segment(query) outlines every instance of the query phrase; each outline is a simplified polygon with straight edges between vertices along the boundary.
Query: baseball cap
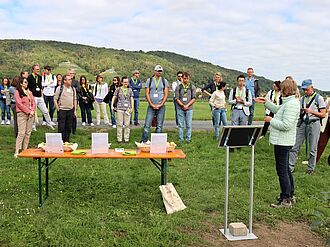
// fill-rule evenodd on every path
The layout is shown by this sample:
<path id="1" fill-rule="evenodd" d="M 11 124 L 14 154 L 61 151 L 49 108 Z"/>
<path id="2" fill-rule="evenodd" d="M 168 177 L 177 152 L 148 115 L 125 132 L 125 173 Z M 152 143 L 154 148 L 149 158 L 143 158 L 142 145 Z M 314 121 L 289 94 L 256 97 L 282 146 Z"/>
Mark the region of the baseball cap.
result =
<path id="1" fill-rule="evenodd" d="M 163 71 L 163 69 L 161 65 L 156 65 L 154 69 L 154 71 Z"/>
<path id="2" fill-rule="evenodd" d="M 308 87 L 313 85 L 312 80 L 311 79 L 307 79 L 303 81 L 301 87 L 301 89 L 307 89 Z"/>

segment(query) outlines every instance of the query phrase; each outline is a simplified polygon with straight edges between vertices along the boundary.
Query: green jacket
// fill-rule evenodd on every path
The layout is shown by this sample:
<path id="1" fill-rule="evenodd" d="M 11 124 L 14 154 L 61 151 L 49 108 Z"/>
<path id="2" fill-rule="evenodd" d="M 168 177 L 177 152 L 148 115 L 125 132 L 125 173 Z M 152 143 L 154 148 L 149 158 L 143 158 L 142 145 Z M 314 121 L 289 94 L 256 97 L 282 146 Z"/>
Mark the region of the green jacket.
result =
<path id="1" fill-rule="evenodd" d="M 283 104 L 278 106 L 269 101 L 265 102 L 265 107 L 275 114 L 274 118 L 270 121 L 270 143 L 274 145 L 288 146 L 292 146 L 295 144 L 296 136 L 296 128 L 300 112 L 300 105 L 299 100 L 294 95 L 282 98 Z"/>

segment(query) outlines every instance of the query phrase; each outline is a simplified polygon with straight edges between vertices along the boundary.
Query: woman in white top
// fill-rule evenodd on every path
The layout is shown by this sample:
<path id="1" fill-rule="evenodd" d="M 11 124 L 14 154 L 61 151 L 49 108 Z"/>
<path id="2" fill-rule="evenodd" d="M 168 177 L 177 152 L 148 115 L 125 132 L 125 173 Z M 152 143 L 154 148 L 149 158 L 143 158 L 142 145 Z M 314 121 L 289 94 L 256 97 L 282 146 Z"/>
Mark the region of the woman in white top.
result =
<path id="1" fill-rule="evenodd" d="M 280 90 L 280 81 L 274 81 L 273 88 L 272 90 L 268 91 L 265 98 L 276 105 L 281 105 L 282 103 L 282 98 Z M 269 122 L 265 122 L 264 125 L 262 132 L 261 137 L 264 137 L 266 134 L 268 130 L 270 124 Z M 266 112 L 266 116 L 274 117 L 274 113 L 273 113 L 268 109 L 266 107 L 265 114 Z"/>
<path id="2" fill-rule="evenodd" d="M 217 90 L 213 92 L 209 101 L 210 106 L 211 104 L 212 110 L 212 116 L 214 120 L 214 122 L 215 136 L 217 140 L 219 139 L 219 135 L 220 125 L 222 121 L 223 126 L 227 126 L 226 109 L 226 97 L 224 92 L 226 84 L 225 82 L 219 82 L 221 83 L 217 86 Z"/>
<path id="3" fill-rule="evenodd" d="M 108 84 L 103 82 L 103 78 L 101 75 L 97 75 L 96 79 L 96 83 L 94 89 L 95 107 L 96 113 L 97 125 L 100 125 L 100 110 L 102 110 L 104 120 L 104 124 L 107 125 L 109 125 L 109 119 L 107 114 L 107 110 L 106 108 L 107 104 L 104 102 L 103 101 L 105 97 L 108 93 Z"/>

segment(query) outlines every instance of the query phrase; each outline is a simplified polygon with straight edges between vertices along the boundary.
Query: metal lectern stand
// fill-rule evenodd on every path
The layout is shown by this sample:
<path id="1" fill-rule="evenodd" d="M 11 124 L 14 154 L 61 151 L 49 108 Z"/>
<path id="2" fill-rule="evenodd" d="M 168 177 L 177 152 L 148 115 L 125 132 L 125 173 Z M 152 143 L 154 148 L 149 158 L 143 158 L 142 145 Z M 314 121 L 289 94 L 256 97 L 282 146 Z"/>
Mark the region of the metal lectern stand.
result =
<path id="1" fill-rule="evenodd" d="M 225 184 L 225 196 L 224 219 L 224 228 L 219 230 L 227 239 L 231 241 L 240 240 L 250 240 L 257 239 L 257 236 L 253 234 L 252 230 L 253 214 L 253 207 L 254 173 L 254 147 L 262 131 L 263 126 L 224 126 L 222 132 L 221 139 L 220 137 L 219 147 L 223 147 L 226 148 L 226 161 Z M 248 232 L 246 236 L 234 236 L 229 232 L 228 225 L 228 205 L 229 183 L 229 156 L 230 148 L 246 147 L 251 146 L 250 174 L 250 195 L 249 218 L 249 223 Z"/>

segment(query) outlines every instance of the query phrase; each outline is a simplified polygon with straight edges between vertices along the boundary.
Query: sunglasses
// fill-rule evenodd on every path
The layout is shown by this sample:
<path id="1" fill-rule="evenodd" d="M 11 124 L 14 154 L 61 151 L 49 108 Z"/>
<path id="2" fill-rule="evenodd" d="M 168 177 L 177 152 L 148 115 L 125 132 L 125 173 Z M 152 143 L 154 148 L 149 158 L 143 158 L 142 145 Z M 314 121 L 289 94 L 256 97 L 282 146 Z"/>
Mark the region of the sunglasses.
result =
<path id="1" fill-rule="evenodd" d="M 157 70 L 157 72 L 164 72 L 161 70 Z"/>

